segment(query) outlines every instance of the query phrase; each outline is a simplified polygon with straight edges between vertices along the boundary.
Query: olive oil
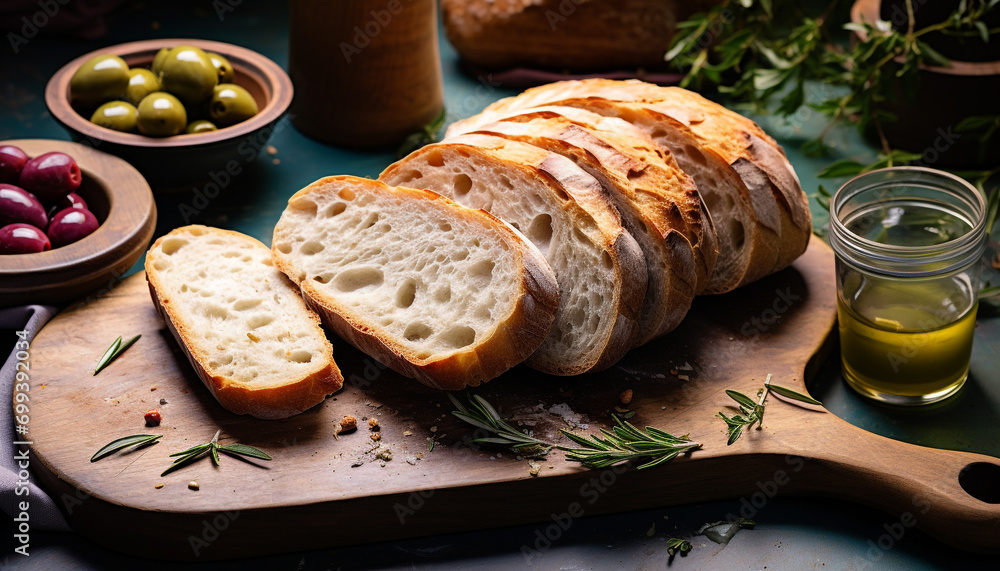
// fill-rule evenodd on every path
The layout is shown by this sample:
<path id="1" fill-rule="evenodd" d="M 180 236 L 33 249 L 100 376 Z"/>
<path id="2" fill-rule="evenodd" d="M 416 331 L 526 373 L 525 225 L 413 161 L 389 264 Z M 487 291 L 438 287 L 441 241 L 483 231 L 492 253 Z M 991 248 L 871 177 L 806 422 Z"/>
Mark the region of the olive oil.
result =
<path id="1" fill-rule="evenodd" d="M 911 284 L 904 288 L 895 283 L 868 279 L 850 296 L 838 300 L 838 312 L 844 375 L 850 384 L 862 394 L 888 402 L 900 404 L 920 404 L 941 400 L 959 390 L 968 376 L 977 305 L 968 284 L 954 279 L 933 280 L 915 287 Z"/>

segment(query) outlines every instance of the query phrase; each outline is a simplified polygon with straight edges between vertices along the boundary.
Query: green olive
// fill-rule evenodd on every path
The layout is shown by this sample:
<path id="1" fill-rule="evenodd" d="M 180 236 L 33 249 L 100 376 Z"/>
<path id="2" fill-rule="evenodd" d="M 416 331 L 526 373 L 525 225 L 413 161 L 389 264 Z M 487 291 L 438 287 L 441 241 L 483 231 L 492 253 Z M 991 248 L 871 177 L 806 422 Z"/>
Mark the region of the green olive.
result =
<path id="1" fill-rule="evenodd" d="M 171 49 L 167 47 L 160 49 L 154 57 L 151 67 L 152 72 L 158 77 L 161 70 L 162 64 L 165 60 Z"/>
<path id="2" fill-rule="evenodd" d="M 212 98 L 214 88 L 218 83 L 218 72 L 208 56 L 199 48 L 188 46 L 178 46 L 170 51 L 163 62 L 160 71 L 160 79 L 162 89 L 174 95 L 188 105 L 196 105 Z"/>
<path id="3" fill-rule="evenodd" d="M 243 121 L 252 117 L 258 112 L 258 107 L 256 102 L 247 90 L 240 86 L 233 84 L 223 84 L 217 86 L 209 106 L 210 115 L 216 124 L 223 127 L 229 126 Z"/>
<path id="4" fill-rule="evenodd" d="M 138 105 L 139 102 L 149 94 L 161 90 L 160 83 L 156 76 L 150 71 L 143 68 L 136 68 L 129 71 L 130 80 L 126 90 L 125 100 L 134 105 Z"/>
<path id="5" fill-rule="evenodd" d="M 191 134 L 215 131 L 217 130 L 216 125 L 206 120 L 196 120 L 188 124 L 185 131 L 187 134 Z"/>
<path id="6" fill-rule="evenodd" d="M 73 75 L 70 81 L 70 97 L 72 102 L 77 105 L 88 108 L 92 108 L 106 101 L 119 98 L 123 96 L 129 83 L 129 67 L 122 58 L 112 55 L 99 55 L 84 62 Z"/>
<path id="7" fill-rule="evenodd" d="M 140 102 L 137 112 L 137 128 L 143 134 L 149 136 L 169 136 L 176 135 L 184 131 L 187 121 L 186 111 L 180 101 L 174 96 L 165 92 L 156 92 L 149 95 Z"/>
<path id="8" fill-rule="evenodd" d="M 212 52 L 206 52 L 216 69 L 218 73 L 218 84 L 228 83 L 232 83 L 234 79 L 235 73 L 234 69 L 230 62 L 222 55 Z"/>
<path id="9" fill-rule="evenodd" d="M 112 101 L 102 105 L 95 111 L 90 120 L 93 123 L 103 127 L 117 131 L 126 132 L 132 132 L 136 130 L 137 118 L 137 108 L 130 103 L 123 101 Z"/>

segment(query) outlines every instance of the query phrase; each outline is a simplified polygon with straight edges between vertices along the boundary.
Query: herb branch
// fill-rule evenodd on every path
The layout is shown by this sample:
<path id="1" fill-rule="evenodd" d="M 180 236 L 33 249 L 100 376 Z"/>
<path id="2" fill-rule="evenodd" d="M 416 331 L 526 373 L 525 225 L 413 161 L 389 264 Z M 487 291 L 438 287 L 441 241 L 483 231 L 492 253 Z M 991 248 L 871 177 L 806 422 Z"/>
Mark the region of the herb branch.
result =
<path id="1" fill-rule="evenodd" d="M 672 538 L 667 539 L 667 551 L 669 556 L 672 557 L 679 553 L 683 556 L 692 550 L 692 544 L 687 539 Z"/>
<path id="2" fill-rule="evenodd" d="M 101 358 L 96 367 L 94 373 L 95 376 L 115 360 L 139 339 L 142 335 L 137 335 L 123 342 L 122 336 L 120 336 L 114 341 Z"/>
<path id="3" fill-rule="evenodd" d="M 613 415 L 616 425 L 611 430 L 601 429 L 602 437 L 593 435 L 586 437 L 564 430 L 560 432 L 583 448 L 558 447 L 565 452 L 567 460 L 579 462 L 590 469 L 609 467 L 632 460 L 646 458 L 650 460 L 637 468 L 640 469 L 653 467 L 669 461 L 681 454 L 701 448 L 701 444 L 690 440 L 687 435 L 678 437 L 656 428 L 647 426 L 645 433 L 629 423 Z"/>
<path id="4" fill-rule="evenodd" d="M 757 392 L 758 401 L 754 400 L 742 393 L 732 390 L 725 390 L 726 394 L 737 403 L 740 412 L 727 417 L 724 412 L 717 413 L 727 425 L 729 435 L 727 445 L 731 445 L 737 441 L 745 430 L 756 424 L 757 430 L 761 430 L 764 416 L 767 396 L 772 392 L 789 399 L 815 405 L 823 405 L 819 401 L 788 388 L 770 383 L 772 376 L 769 372 L 765 380 L 764 387 Z"/>
<path id="5" fill-rule="evenodd" d="M 197 445 L 185 450 L 169 455 L 176 458 L 172 464 L 162 473 L 161 477 L 169 473 L 208 455 L 211 455 L 213 462 L 217 467 L 220 463 L 219 451 L 234 457 L 244 456 L 267 461 L 273 460 L 268 454 L 256 448 L 242 444 L 235 444 L 220 446 L 218 440 L 221 428 L 208 443 Z"/>
<path id="6" fill-rule="evenodd" d="M 469 395 L 465 405 L 454 394 L 448 393 L 448 397 L 457 410 L 452 412 L 453 415 L 467 423 L 485 430 L 496 436 L 474 439 L 475 443 L 506 445 L 522 456 L 528 458 L 538 458 L 546 456 L 555 445 L 536 438 L 529 432 L 522 431 L 503 419 L 493 406 L 484 399 L 478 395 Z"/>
<path id="7" fill-rule="evenodd" d="M 136 434 L 124 437 L 114 440 L 97 451 L 91 458 L 90 462 L 95 462 L 121 450 L 134 446 L 136 449 L 156 443 L 163 435 Z"/>

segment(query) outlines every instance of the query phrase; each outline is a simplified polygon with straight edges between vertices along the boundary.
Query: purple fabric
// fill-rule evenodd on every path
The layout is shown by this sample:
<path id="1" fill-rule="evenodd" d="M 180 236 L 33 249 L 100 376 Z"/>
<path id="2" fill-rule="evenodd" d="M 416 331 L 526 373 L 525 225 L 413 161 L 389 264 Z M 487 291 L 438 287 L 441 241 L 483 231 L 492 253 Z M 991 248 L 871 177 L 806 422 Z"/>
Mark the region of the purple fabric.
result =
<path id="1" fill-rule="evenodd" d="M 16 344 L 0 371 L 0 425 L 0 443 L 0 509 L 13 518 L 17 518 L 21 512 L 18 505 L 22 502 L 28 502 L 29 525 L 32 530 L 69 531 L 69 526 L 54 500 L 50 497 L 29 478 L 27 486 L 18 483 L 20 469 L 15 455 L 22 455 L 27 450 L 28 464 L 38 462 L 30 451 L 30 445 L 15 445 L 14 442 L 31 441 L 29 420 L 27 434 L 20 435 L 15 432 L 14 412 L 11 404 L 17 369 L 17 352 L 24 349 L 23 343 L 19 348 Z M 27 331 L 28 360 L 30 368 L 30 343 L 41 328 L 57 312 L 56 307 L 37 305 L 0 309 L 0 329 L 8 329 L 16 331 Z M 29 490 L 29 493 L 16 494 L 18 487 Z"/>

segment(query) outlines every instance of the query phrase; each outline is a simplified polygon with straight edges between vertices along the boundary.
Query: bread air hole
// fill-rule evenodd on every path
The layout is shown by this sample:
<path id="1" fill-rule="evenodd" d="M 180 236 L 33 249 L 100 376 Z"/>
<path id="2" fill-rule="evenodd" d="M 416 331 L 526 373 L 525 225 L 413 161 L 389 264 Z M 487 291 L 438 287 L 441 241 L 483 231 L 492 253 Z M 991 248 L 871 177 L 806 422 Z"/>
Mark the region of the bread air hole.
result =
<path id="1" fill-rule="evenodd" d="M 432 149 L 427 152 L 426 159 L 428 165 L 434 167 L 443 167 L 445 162 L 441 153 L 438 149 Z"/>
<path id="2" fill-rule="evenodd" d="M 317 204 L 310 200 L 304 199 L 300 199 L 294 201 L 289 205 L 290 209 L 298 213 L 312 216 L 316 215 L 318 208 Z"/>
<path id="3" fill-rule="evenodd" d="M 544 251 L 548 248 L 553 233 L 551 216 L 547 214 L 540 214 L 533 219 L 527 230 L 527 237 L 540 249 Z"/>
<path id="4" fill-rule="evenodd" d="M 469 269 L 469 276 L 473 278 L 479 278 L 489 280 L 492 278 L 492 273 L 495 266 L 494 262 L 490 260 L 482 260 L 473 264 Z"/>
<path id="5" fill-rule="evenodd" d="M 333 283 L 334 287 L 341 291 L 346 293 L 353 292 L 366 288 L 373 288 L 382 284 L 384 279 L 383 272 L 377 268 L 369 267 L 358 267 L 349 269 L 342 272 L 335 278 Z"/>
<path id="6" fill-rule="evenodd" d="M 261 304 L 264 301 L 260 299 L 245 299 L 236 301 L 232 308 L 236 311 L 243 311 L 254 308 Z"/>
<path id="7" fill-rule="evenodd" d="M 289 254 L 292 250 L 292 246 L 287 243 L 280 243 L 276 245 L 278 251 L 284 254 Z"/>
<path id="8" fill-rule="evenodd" d="M 612 258 L 610 254 L 605 250 L 602 254 L 602 262 L 605 268 L 612 269 L 614 268 L 614 263 Z"/>
<path id="9" fill-rule="evenodd" d="M 402 308 L 409 308 L 413 303 L 415 298 L 416 288 L 416 282 L 412 279 L 406 279 L 396 292 L 395 301 L 396 306 Z"/>
<path id="10" fill-rule="evenodd" d="M 513 190 L 514 186 L 511 180 L 508 178 L 504 176 L 500 176 L 499 179 L 501 183 L 502 186 L 509 190 Z"/>
<path id="11" fill-rule="evenodd" d="M 730 218 L 728 222 L 728 233 L 734 246 L 737 250 L 743 247 L 745 240 L 745 232 L 743 224 L 738 220 Z"/>
<path id="12" fill-rule="evenodd" d="M 360 226 L 360 229 L 363 230 L 370 228 L 376 224 L 380 218 L 378 213 L 372 212 L 363 220 Z"/>
<path id="13" fill-rule="evenodd" d="M 348 188 L 343 188 L 339 191 L 338 196 L 342 199 L 349 202 L 354 200 L 357 194 L 352 190 Z"/>
<path id="14" fill-rule="evenodd" d="M 439 336 L 440 341 L 456 349 L 470 345 L 475 341 L 476 331 L 470 327 L 463 325 L 454 325 Z"/>
<path id="15" fill-rule="evenodd" d="M 404 185 L 409 182 L 423 177 L 422 173 L 416 170 L 409 170 L 401 174 L 397 180 L 397 185 Z"/>
<path id="16" fill-rule="evenodd" d="M 438 225 L 440 230 L 443 232 L 449 232 L 453 229 L 452 228 L 451 224 L 446 221 L 440 221 Z"/>
<path id="17" fill-rule="evenodd" d="M 327 208 L 326 213 L 327 217 L 334 217 L 342 213 L 346 210 L 347 206 L 344 202 L 337 202 Z"/>
<path id="18" fill-rule="evenodd" d="M 181 248 L 189 243 L 189 241 L 178 238 L 169 238 L 163 242 L 161 246 L 161 251 L 167 255 L 173 255 Z"/>
<path id="19" fill-rule="evenodd" d="M 171 265 L 168 261 L 159 259 L 153 262 L 153 267 L 158 271 L 163 271 L 171 267 Z"/>
<path id="20" fill-rule="evenodd" d="M 225 308 L 214 304 L 210 304 L 204 308 L 204 315 L 209 318 L 213 318 L 226 319 L 229 317 L 229 311 Z"/>
<path id="21" fill-rule="evenodd" d="M 456 174 L 453 180 L 454 190 L 457 196 L 462 196 L 467 194 L 472 189 L 472 179 L 464 173 Z"/>
<path id="22" fill-rule="evenodd" d="M 326 247 L 324 245 L 318 242 L 314 241 L 310 241 L 303 243 L 300 247 L 300 252 L 304 255 L 311 256 L 323 251 Z"/>
<path id="23" fill-rule="evenodd" d="M 287 354 L 287 359 L 290 361 L 300 363 L 307 363 L 311 362 L 312 358 L 312 354 L 310 352 L 303 350 L 297 350 L 291 352 Z"/>
<path id="24" fill-rule="evenodd" d="M 692 145 L 685 145 L 684 150 L 684 154 L 699 164 L 704 165 L 707 163 L 707 160 L 702 152 L 698 149 Z"/>
<path id="25" fill-rule="evenodd" d="M 441 303 L 448 303 L 451 299 L 451 289 L 449 285 L 445 284 L 445 285 L 435 290 L 433 294 L 433 298 L 436 302 Z"/>
<path id="26" fill-rule="evenodd" d="M 408 325 L 404 331 L 404 337 L 407 341 L 414 342 L 425 340 L 433 334 L 433 329 L 425 323 L 417 322 L 413 322 Z"/>
<path id="27" fill-rule="evenodd" d="M 251 329 L 256 329 L 267 325 L 274 321 L 274 317 L 266 314 L 258 314 L 250 317 L 247 321 L 247 326 Z"/>

